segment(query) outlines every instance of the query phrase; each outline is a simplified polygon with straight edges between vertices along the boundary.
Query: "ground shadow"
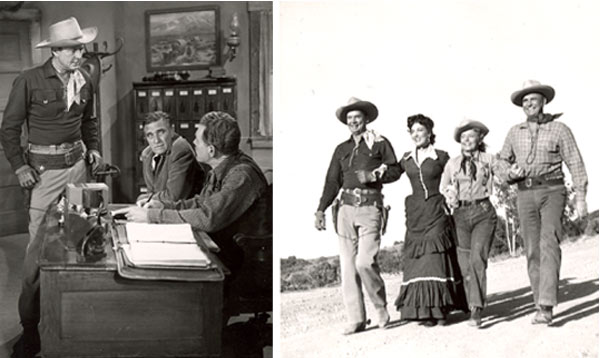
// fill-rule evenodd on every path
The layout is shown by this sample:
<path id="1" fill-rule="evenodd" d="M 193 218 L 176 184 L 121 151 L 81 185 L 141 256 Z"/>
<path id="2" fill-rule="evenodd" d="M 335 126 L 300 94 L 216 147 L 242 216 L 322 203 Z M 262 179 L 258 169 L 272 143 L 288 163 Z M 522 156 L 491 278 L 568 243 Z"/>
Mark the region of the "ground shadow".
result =
<path id="1" fill-rule="evenodd" d="M 484 310 L 483 315 L 484 322 L 480 328 L 484 329 L 489 328 L 499 323 L 512 321 L 535 312 L 535 308 L 530 287 L 524 287 L 516 290 L 499 293 L 488 296 L 488 307 Z M 559 281 L 559 289 L 558 304 L 585 297 L 598 291 L 598 279 L 593 279 L 581 282 L 572 282 L 575 278 L 566 278 Z M 571 321 L 580 319 L 596 313 L 598 313 L 598 299 L 596 298 L 579 304 L 564 311 L 555 311 L 554 322 L 551 326 L 561 326 Z"/>

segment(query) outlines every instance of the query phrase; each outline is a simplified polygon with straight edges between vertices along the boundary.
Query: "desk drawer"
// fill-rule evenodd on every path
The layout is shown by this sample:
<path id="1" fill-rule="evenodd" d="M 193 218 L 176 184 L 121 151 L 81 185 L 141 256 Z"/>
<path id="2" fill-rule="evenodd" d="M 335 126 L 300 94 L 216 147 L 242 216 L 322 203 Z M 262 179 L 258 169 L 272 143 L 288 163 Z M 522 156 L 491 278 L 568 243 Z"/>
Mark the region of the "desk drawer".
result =
<path id="1" fill-rule="evenodd" d="M 41 270 L 41 326 L 42 352 L 44 357 L 106 357 L 110 356 L 129 357 L 186 357 L 219 356 L 221 347 L 222 295 L 222 282 L 195 282 L 138 281 L 122 279 L 113 272 L 92 270 L 80 271 Z"/>

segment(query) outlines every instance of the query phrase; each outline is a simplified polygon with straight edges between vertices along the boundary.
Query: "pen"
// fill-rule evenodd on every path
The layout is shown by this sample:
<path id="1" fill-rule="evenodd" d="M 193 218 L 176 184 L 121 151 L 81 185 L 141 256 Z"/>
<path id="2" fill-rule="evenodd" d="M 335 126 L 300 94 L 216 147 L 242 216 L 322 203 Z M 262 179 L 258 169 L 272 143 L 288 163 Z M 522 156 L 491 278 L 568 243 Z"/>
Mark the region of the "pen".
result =
<path id="1" fill-rule="evenodd" d="M 154 193 L 151 193 L 144 205 L 141 206 L 144 207 L 150 202 L 153 197 Z"/>

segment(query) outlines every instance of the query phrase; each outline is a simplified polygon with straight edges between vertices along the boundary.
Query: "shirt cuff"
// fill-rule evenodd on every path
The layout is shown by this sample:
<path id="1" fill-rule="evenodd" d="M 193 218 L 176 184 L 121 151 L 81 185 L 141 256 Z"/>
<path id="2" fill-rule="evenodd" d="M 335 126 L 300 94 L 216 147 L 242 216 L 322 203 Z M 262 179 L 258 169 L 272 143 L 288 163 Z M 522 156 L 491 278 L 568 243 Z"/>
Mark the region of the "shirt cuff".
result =
<path id="1" fill-rule="evenodd" d="M 162 209 L 148 209 L 147 216 L 148 214 L 148 222 L 151 223 L 160 223 L 160 220 Z"/>

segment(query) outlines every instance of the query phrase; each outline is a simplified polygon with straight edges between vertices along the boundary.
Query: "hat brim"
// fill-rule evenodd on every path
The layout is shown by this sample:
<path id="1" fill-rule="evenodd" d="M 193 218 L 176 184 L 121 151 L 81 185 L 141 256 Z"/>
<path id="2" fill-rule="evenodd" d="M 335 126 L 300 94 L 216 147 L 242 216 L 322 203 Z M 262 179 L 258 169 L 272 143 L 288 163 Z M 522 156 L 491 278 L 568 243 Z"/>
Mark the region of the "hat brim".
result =
<path id="1" fill-rule="evenodd" d="M 76 46 L 89 43 L 97 37 L 98 31 L 97 27 L 91 27 L 82 29 L 82 37 L 75 39 L 66 39 L 53 42 L 47 39 L 37 44 L 35 48 L 60 47 L 69 47 Z"/>
<path id="2" fill-rule="evenodd" d="M 354 110 L 359 110 L 365 114 L 366 119 L 366 123 L 373 122 L 378 116 L 378 110 L 376 106 L 370 102 L 366 101 L 359 101 L 349 105 L 338 108 L 336 112 L 337 117 L 342 123 L 347 124 L 347 113 Z"/>
<path id="3" fill-rule="evenodd" d="M 478 121 L 473 121 L 461 126 L 460 126 L 455 129 L 454 137 L 455 141 L 460 143 L 460 138 L 462 133 L 468 130 L 473 129 L 478 129 L 480 132 L 482 136 L 486 136 L 489 132 L 489 129 L 482 123 Z"/>
<path id="4" fill-rule="evenodd" d="M 511 95 L 511 101 L 516 105 L 521 107 L 522 103 L 523 97 L 531 93 L 538 93 L 546 98 L 546 103 L 551 102 L 555 95 L 555 91 L 552 87 L 545 85 L 540 85 L 536 86 L 529 87 L 515 92 Z"/>

